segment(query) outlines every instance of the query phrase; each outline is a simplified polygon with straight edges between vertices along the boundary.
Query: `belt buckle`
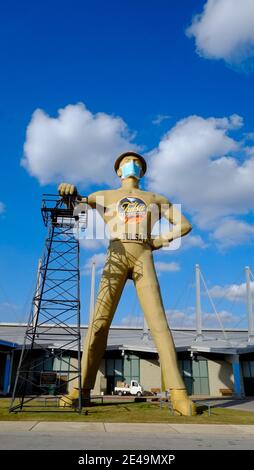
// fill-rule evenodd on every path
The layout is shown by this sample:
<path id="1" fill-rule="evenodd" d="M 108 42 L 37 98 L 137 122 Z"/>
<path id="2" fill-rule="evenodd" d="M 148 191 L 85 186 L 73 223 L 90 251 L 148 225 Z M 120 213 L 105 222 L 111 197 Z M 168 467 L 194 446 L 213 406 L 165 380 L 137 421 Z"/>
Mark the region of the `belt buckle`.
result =
<path id="1" fill-rule="evenodd" d="M 144 243 L 148 241 L 148 239 L 142 236 L 142 235 L 130 233 L 131 234 L 126 233 L 128 234 L 124 234 L 123 233 L 122 240 L 129 241 L 139 241 L 144 242 Z"/>

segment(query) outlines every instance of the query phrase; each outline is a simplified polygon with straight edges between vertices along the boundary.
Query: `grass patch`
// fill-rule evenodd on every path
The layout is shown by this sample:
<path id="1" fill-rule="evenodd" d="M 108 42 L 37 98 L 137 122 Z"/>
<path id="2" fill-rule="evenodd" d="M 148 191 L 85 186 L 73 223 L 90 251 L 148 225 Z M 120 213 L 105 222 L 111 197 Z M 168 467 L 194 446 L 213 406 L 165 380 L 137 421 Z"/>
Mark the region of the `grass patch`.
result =
<path id="1" fill-rule="evenodd" d="M 254 424 L 254 413 L 237 410 L 221 408 L 212 408 L 210 417 L 206 411 L 194 417 L 173 416 L 165 405 L 161 410 L 158 403 L 143 402 L 139 403 L 126 403 L 116 402 L 100 404 L 95 404 L 91 407 L 83 408 L 81 415 L 72 411 L 60 411 L 54 408 L 40 407 L 39 411 L 35 411 L 32 406 L 36 402 L 31 402 L 31 406 L 25 411 L 14 413 L 9 413 L 9 409 L 10 399 L 0 399 L 0 421 L 64 421 L 87 422 L 99 422 L 152 423 L 176 423 L 189 424 L 193 423 L 198 424 Z"/>

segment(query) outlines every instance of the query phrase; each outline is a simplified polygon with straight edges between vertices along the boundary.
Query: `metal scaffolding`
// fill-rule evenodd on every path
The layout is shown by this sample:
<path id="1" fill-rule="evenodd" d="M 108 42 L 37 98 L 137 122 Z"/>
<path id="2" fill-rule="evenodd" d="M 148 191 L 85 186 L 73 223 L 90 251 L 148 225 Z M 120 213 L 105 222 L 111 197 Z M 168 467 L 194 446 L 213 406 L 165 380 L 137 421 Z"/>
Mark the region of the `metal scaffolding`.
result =
<path id="1" fill-rule="evenodd" d="M 83 228 L 86 226 L 87 214 L 84 209 L 81 215 L 76 215 L 75 204 L 71 198 L 62 199 L 57 196 L 45 195 L 43 200 L 41 212 L 44 222 L 48 229 L 43 256 L 38 265 L 37 281 L 30 314 L 26 330 L 13 391 L 10 411 L 22 411 L 25 407 L 32 406 L 34 410 L 46 404 L 58 407 L 60 396 L 68 402 L 67 394 L 71 387 L 77 388 L 79 392 L 79 398 L 75 406 L 76 411 L 81 412 L 81 375 L 80 324 L 80 279 L 79 256 L 79 239 L 76 235 L 81 221 Z M 67 354 L 69 350 L 74 352 L 73 359 Z"/>

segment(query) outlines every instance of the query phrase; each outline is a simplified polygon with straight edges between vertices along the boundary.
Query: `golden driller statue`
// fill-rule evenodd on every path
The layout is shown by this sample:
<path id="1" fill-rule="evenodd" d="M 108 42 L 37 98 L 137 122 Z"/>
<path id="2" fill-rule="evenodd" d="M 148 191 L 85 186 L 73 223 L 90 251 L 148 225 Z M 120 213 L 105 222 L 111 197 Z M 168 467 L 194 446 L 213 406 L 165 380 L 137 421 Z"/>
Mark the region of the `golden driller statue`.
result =
<path id="1" fill-rule="evenodd" d="M 109 329 L 126 281 L 131 278 L 135 285 L 138 297 L 158 352 L 166 389 L 170 390 L 172 406 L 175 410 L 184 415 L 192 415 L 196 413 L 195 406 L 187 395 L 186 389 L 177 364 L 177 359 L 173 339 L 167 321 L 154 265 L 152 252 L 170 243 L 174 239 L 186 235 L 191 229 L 191 225 L 181 213 L 164 196 L 139 189 L 139 181 L 146 171 L 146 163 L 143 157 L 135 152 L 129 151 L 119 156 L 115 163 L 115 170 L 121 181 L 121 187 L 117 189 L 100 191 L 90 194 L 87 202 L 90 207 L 99 209 L 109 230 L 110 238 L 106 261 L 101 280 L 93 318 L 86 335 L 82 359 L 82 389 L 83 397 L 86 401 L 90 396 L 90 390 L 93 389 L 98 369 L 105 351 Z M 167 219 L 173 226 L 173 230 L 155 238 L 150 235 L 154 225 L 162 217 Z M 77 188 L 71 184 L 63 183 L 59 185 L 59 195 L 64 196 L 72 196 L 75 200 L 77 196 Z M 77 389 L 67 397 L 73 400 L 77 399 Z"/>

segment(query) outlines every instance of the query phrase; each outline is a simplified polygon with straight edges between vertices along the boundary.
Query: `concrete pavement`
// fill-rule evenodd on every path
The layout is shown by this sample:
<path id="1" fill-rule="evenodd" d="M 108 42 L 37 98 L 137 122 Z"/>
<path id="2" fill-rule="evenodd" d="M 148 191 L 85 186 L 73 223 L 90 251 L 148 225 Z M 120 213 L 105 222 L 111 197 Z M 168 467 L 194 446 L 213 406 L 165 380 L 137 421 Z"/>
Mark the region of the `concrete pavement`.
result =
<path id="1" fill-rule="evenodd" d="M 156 434 L 156 433 L 179 434 L 188 434 L 193 433 L 211 435 L 211 434 L 220 435 L 228 434 L 238 436 L 244 434 L 248 434 L 254 437 L 254 425 L 243 425 L 203 424 L 196 424 L 140 423 L 113 423 L 91 422 L 78 422 L 60 421 L 56 422 L 38 421 L 0 421 L 0 436 L 4 433 L 20 432 L 35 433 L 42 433 L 46 432 L 53 433 L 97 432 L 112 433 L 131 433 L 136 432 Z"/>
<path id="2" fill-rule="evenodd" d="M 146 449 L 154 450 L 167 449 L 232 449 L 236 450 L 245 449 L 254 449 L 254 426 L 248 425 L 212 425 L 178 424 L 108 423 L 91 423 L 27 421 L 17 422 L 3 420 L 0 424 L 0 449 L 72 449 L 103 450 L 110 449 L 131 450 L 135 449 L 139 450 Z"/>
<path id="3" fill-rule="evenodd" d="M 253 398 L 235 399 L 230 398 L 232 399 L 217 400 L 211 401 L 208 399 L 207 401 L 213 405 L 213 407 L 217 407 L 224 408 L 234 409 L 243 411 L 254 412 L 254 402 Z"/>

